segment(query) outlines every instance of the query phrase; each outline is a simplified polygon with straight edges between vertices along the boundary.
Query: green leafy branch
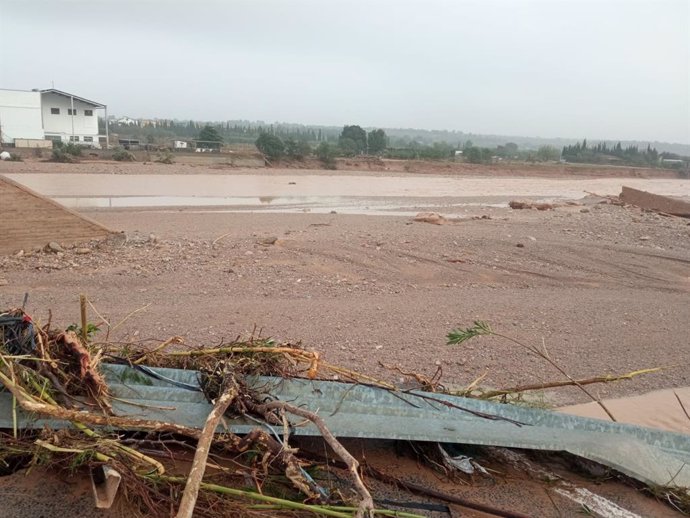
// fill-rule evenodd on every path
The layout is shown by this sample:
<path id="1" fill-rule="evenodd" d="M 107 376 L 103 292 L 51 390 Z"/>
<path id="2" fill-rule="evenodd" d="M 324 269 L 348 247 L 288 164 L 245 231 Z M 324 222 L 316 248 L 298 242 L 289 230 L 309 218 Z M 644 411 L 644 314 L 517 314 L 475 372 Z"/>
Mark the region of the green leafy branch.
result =
<path id="1" fill-rule="evenodd" d="M 548 355 L 545 345 L 543 351 L 533 345 L 527 344 L 509 336 L 493 331 L 488 322 L 482 321 L 474 321 L 474 325 L 464 329 L 460 328 L 450 331 L 447 336 L 447 341 L 448 345 L 458 345 L 463 343 L 472 338 L 480 336 L 493 336 L 501 338 L 510 342 L 526 350 L 530 353 L 546 361 L 568 379 L 571 384 L 576 386 L 601 407 L 613 422 L 617 421 L 613 415 L 600 399 L 595 396 L 583 386 L 584 385 L 571 376 Z"/>

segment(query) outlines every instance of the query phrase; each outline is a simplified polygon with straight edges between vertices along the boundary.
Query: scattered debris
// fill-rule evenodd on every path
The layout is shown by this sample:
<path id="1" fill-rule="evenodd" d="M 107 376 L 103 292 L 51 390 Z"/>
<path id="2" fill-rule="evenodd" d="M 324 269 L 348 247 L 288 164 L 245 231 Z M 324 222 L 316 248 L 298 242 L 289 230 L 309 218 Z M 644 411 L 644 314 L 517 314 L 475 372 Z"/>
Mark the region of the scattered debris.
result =
<path id="1" fill-rule="evenodd" d="M 260 238 L 255 242 L 260 245 L 266 246 L 270 246 L 275 244 L 278 240 L 279 239 L 275 236 L 272 236 L 268 237 Z"/>
<path id="2" fill-rule="evenodd" d="M 483 475 L 490 476 L 489 472 L 483 467 L 479 463 L 475 462 L 472 458 L 466 455 L 461 455 L 451 456 L 446 450 L 443 445 L 439 444 L 438 446 L 438 450 L 443 460 L 444 465 L 449 468 L 458 470 L 468 475 L 472 475 L 477 471 Z"/>
<path id="3" fill-rule="evenodd" d="M 65 249 L 59 244 L 56 242 L 52 241 L 45 245 L 44 250 L 45 252 L 54 253 L 64 253 Z"/>
<path id="4" fill-rule="evenodd" d="M 101 465 L 94 468 L 91 472 L 91 480 L 96 508 L 103 509 L 107 509 L 111 508 L 117 494 L 122 478 L 121 474 L 115 469 L 107 465 Z M 50 443 L 44 443 L 47 445 Z"/>
<path id="5" fill-rule="evenodd" d="M 535 209 L 540 211 L 551 210 L 558 207 L 559 205 L 549 203 L 526 201 L 509 201 L 509 207 L 514 210 L 529 209 Z"/>
<path id="6" fill-rule="evenodd" d="M 499 509 L 400 480 L 357 461 L 336 437 L 382 438 L 431 443 L 459 443 L 541 450 L 562 450 L 611 466 L 646 483 L 682 485 L 690 479 L 680 468 L 690 454 L 690 445 L 675 434 L 574 417 L 552 412 L 448 395 L 440 384 L 441 366 L 433 378 L 398 371 L 416 380 L 425 390 L 402 390 L 394 385 L 326 362 L 316 351 L 257 337 L 220 344 L 212 348 L 185 347 L 178 336 L 147 348 L 137 344 L 92 340 L 93 326 L 87 323 L 83 296 L 81 326 L 66 332 L 38 326 L 21 309 L 0 313 L 0 381 L 8 392 L 0 393 L 0 428 L 13 430 L 2 435 L 0 453 L 23 457 L 29 465 L 39 457 L 43 466 L 70 465 L 72 470 L 85 469 L 93 476 L 94 492 L 105 490 L 96 500 L 110 506 L 119 482 L 124 489 L 119 493 L 139 512 L 162 518 L 178 507 L 177 517 L 202 516 L 218 500 L 232 498 L 234 509 L 263 509 L 277 517 L 281 510 L 347 518 L 384 514 L 420 518 L 418 514 L 375 508 L 375 502 L 361 475 L 365 474 L 438 499 L 501 516 L 524 517 L 519 511 Z M 290 444 L 294 435 L 321 436 L 337 459 L 316 464 Z M 440 454 L 448 465 L 464 474 L 489 473 L 470 457 L 447 452 Z M 472 328 L 452 331 L 449 341 L 459 344 L 473 336 L 495 334 L 485 323 Z M 187 478 L 175 474 L 189 459 L 189 451 L 195 452 Z M 331 473 L 327 476 L 314 477 L 308 467 Z M 348 382 L 326 381 L 336 376 Z M 582 387 L 582 382 L 570 379 L 569 383 Z"/>
<path id="7" fill-rule="evenodd" d="M 428 223 L 436 225 L 442 225 L 447 223 L 447 219 L 443 216 L 437 213 L 433 212 L 423 212 L 418 214 L 414 217 L 413 221 L 417 222 L 421 222 Z"/>

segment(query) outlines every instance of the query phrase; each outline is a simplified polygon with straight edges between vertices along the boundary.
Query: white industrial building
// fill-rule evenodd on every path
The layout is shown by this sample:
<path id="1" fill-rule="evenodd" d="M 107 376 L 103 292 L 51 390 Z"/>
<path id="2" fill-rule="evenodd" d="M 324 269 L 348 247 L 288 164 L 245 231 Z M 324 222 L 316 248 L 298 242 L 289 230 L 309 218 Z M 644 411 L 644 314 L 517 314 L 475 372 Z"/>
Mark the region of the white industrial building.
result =
<path id="1" fill-rule="evenodd" d="M 104 110 L 104 117 L 107 121 L 107 106 L 75 95 L 54 89 L 26 91 L 0 89 L 0 144 L 13 144 L 19 147 L 36 147 L 44 145 L 46 140 L 53 141 L 72 142 L 95 148 L 107 147 L 108 137 L 108 129 L 106 124 L 104 135 L 99 134 L 98 110 Z"/>
<path id="2" fill-rule="evenodd" d="M 44 140 L 45 136 L 43 129 L 41 101 L 41 93 L 37 91 L 0 90 L 0 144 L 14 144 L 15 139 Z"/>

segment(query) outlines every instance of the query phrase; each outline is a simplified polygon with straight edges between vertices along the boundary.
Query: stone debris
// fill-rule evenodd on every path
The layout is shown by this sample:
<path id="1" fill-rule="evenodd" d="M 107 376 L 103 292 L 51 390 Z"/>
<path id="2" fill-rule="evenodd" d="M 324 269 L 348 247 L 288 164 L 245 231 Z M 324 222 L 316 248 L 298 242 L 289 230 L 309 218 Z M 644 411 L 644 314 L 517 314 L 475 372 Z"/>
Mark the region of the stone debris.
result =
<path id="1" fill-rule="evenodd" d="M 413 221 L 418 222 L 431 223 L 429 224 L 441 225 L 447 223 L 447 219 L 443 216 L 437 213 L 433 212 L 421 212 L 415 216 Z"/>
<path id="2" fill-rule="evenodd" d="M 46 252 L 55 253 L 64 253 L 64 248 L 59 244 L 57 242 L 51 241 L 44 247 L 44 251 Z"/>
<path id="3" fill-rule="evenodd" d="M 267 237 L 261 238 L 256 241 L 258 245 L 269 246 L 273 245 L 277 242 L 278 238 L 274 236 L 269 236 L 271 237 Z"/>

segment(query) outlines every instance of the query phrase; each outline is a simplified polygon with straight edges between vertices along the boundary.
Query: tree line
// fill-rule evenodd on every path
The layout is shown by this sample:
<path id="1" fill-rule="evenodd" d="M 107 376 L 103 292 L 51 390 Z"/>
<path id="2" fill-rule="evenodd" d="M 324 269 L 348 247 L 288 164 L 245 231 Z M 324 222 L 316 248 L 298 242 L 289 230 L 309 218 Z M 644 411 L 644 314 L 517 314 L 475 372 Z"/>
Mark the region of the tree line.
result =
<path id="1" fill-rule="evenodd" d="M 604 142 L 600 142 L 595 145 L 588 145 L 587 140 L 585 138 L 582 143 L 578 142 L 576 144 L 563 147 L 562 154 L 563 159 L 569 162 L 582 163 L 620 163 L 626 165 L 656 167 L 659 163 L 660 158 L 669 158 L 673 155 L 669 153 L 660 153 L 649 144 L 644 149 L 640 150 L 638 146 L 634 145 L 623 147 L 619 141 L 616 145 L 609 146 Z"/>
<path id="2" fill-rule="evenodd" d="M 284 157 L 300 160 L 313 153 L 328 166 L 332 166 L 336 157 L 340 156 L 349 157 L 360 155 L 382 156 L 388 145 L 388 140 L 384 130 L 380 129 L 373 129 L 368 132 L 358 125 L 345 125 L 342 130 L 336 142 L 321 141 L 314 150 L 306 139 L 302 139 L 291 136 L 284 138 L 274 133 L 264 132 L 259 135 L 255 142 L 256 146 L 265 157 L 271 160 L 277 160 Z"/>
<path id="3" fill-rule="evenodd" d="M 423 138 L 391 137 L 382 129 L 366 130 L 358 125 L 345 125 L 340 132 L 289 124 L 252 125 L 248 123 L 221 123 L 201 125 L 191 120 L 185 123 L 168 120 L 160 121 L 154 126 L 123 127 L 124 132 L 144 135 L 146 142 L 153 143 L 159 138 L 185 138 L 226 143 L 253 143 L 269 161 L 284 158 L 300 160 L 312 155 L 316 156 L 328 167 L 334 166 L 335 158 L 368 155 L 394 159 L 460 159 L 467 163 L 484 164 L 500 160 L 535 162 L 562 161 L 576 163 L 615 163 L 623 165 L 657 167 L 665 158 L 678 159 L 683 157 L 672 153 L 660 152 L 649 144 L 644 149 L 634 145 L 623 146 L 620 142 L 610 145 L 603 141 L 592 145 L 585 140 L 559 149 L 551 145 L 544 145 L 536 149 L 520 149 L 516 143 L 510 142 L 493 147 L 477 146 L 471 140 L 455 143 L 440 141 L 430 143 Z M 111 129 L 118 130 L 111 120 Z"/>

